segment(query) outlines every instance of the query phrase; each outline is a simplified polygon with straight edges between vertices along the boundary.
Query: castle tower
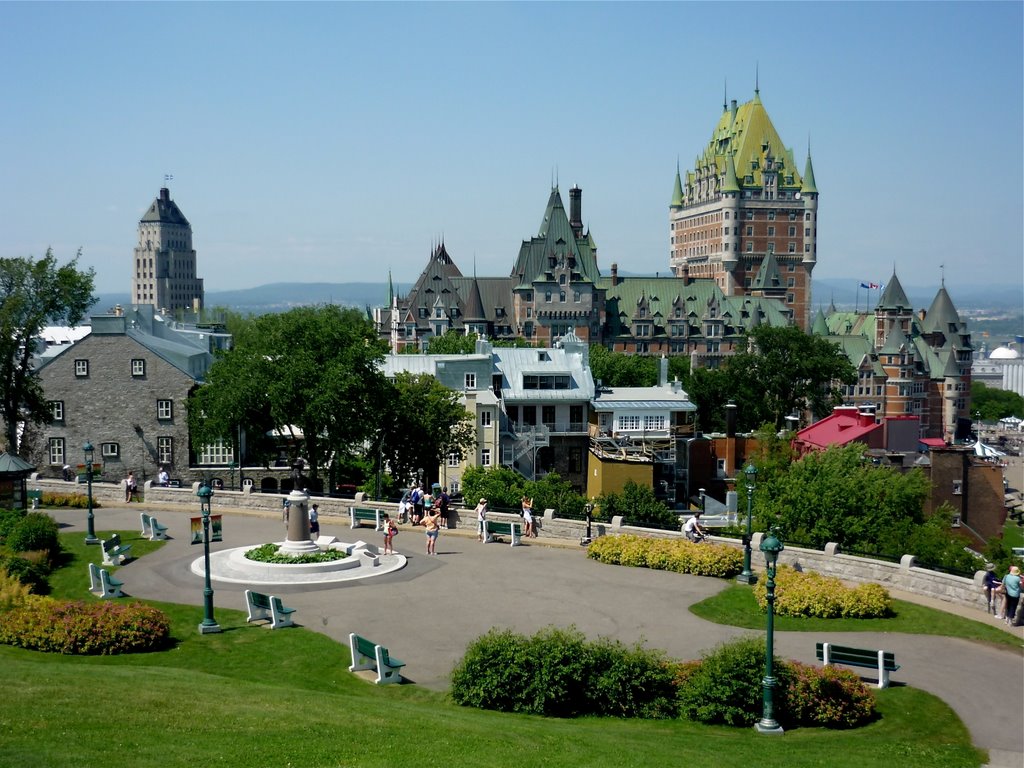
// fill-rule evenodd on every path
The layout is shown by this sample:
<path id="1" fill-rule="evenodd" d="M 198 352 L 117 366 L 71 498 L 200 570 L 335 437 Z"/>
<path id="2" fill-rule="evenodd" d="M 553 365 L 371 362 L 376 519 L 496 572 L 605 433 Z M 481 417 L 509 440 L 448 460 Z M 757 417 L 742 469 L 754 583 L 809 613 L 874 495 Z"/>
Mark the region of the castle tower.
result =
<path id="1" fill-rule="evenodd" d="M 196 252 L 193 248 L 191 226 L 169 194 L 169 189 L 164 187 L 138 223 L 138 244 L 134 250 L 133 272 L 131 283 L 131 300 L 133 304 L 151 304 L 159 310 L 194 309 L 202 308 L 204 301 L 203 280 L 196 276 Z"/>
<path id="2" fill-rule="evenodd" d="M 678 168 L 670 204 L 670 264 L 674 275 L 715 280 L 725 296 L 750 295 L 757 276 L 768 255 L 772 255 L 782 280 L 781 296 L 794 323 L 806 330 L 811 326 L 811 274 L 816 263 L 818 197 L 809 150 L 803 176 L 799 173 L 792 149 L 785 147 L 760 99 L 758 90 L 751 101 L 738 106 L 736 99 L 725 105 L 711 138 L 695 162 L 693 169 L 682 175 Z"/>

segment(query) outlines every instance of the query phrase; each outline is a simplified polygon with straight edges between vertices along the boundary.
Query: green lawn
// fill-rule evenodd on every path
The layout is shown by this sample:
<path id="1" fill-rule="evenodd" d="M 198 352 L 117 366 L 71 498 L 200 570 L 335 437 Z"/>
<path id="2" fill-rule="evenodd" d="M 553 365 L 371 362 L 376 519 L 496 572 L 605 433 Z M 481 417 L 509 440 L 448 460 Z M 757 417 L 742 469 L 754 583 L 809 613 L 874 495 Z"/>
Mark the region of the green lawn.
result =
<path id="1" fill-rule="evenodd" d="M 412 685 L 377 687 L 347 672 L 348 648 L 303 627 L 274 632 L 245 624 L 245 613 L 222 608 L 216 613 L 224 633 L 202 636 L 195 630 L 203 614 L 200 607 L 156 603 L 172 619 L 174 647 L 164 652 L 110 657 L 54 656 L 0 645 L 0 662 L 7 693 L 0 702 L 0 766 L 93 766 L 121 762 L 140 768 L 218 763 L 227 766 L 307 766 L 312 767 L 475 766 L 525 768 L 536 766 L 710 766 L 766 765 L 892 768 L 979 767 L 985 755 L 972 747 L 965 727 L 944 702 L 908 686 L 877 691 L 880 720 L 854 732 L 796 728 L 781 738 L 764 737 L 747 728 L 706 727 L 682 721 L 562 720 L 487 712 L 455 706 L 444 695 Z M 52 581 L 55 595 L 84 596 L 87 558 L 96 552 L 74 535 L 67 537 L 70 575 L 60 572 Z M 122 534 L 138 554 L 144 541 Z"/>
<path id="2" fill-rule="evenodd" d="M 776 615 L 774 621 L 775 629 L 782 631 L 798 631 L 819 632 L 823 631 L 844 632 L 866 631 L 949 636 L 1020 647 L 1019 638 L 995 626 L 904 601 L 893 600 L 895 616 L 882 619 L 838 619 L 798 618 Z M 765 617 L 756 604 L 752 588 L 734 583 L 718 594 L 692 606 L 690 610 L 702 618 L 717 623 L 763 630 Z"/>

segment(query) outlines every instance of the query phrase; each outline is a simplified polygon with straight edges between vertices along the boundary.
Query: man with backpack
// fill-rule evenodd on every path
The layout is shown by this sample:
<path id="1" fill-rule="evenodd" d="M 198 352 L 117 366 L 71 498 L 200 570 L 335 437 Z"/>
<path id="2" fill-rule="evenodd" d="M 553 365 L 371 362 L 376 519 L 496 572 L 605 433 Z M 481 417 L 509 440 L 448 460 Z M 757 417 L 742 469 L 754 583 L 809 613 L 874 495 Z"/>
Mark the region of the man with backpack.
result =
<path id="1" fill-rule="evenodd" d="M 421 487 L 418 483 L 412 491 L 411 500 L 413 505 L 412 522 L 413 525 L 419 525 L 424 515 L 423 492 Z"/>

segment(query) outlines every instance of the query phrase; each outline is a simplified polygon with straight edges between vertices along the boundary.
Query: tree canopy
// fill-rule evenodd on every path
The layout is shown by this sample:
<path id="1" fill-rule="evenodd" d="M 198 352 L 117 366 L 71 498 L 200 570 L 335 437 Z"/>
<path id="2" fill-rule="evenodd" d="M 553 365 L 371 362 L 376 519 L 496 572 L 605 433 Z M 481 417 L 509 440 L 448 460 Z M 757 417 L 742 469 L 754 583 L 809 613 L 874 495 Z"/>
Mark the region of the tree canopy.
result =
<path id="1" fill-rule="evenodd" d="M 1010 416 L 1024 417 L 1024 399 L 1015 392 L 1006 390 L 991 388 L 980 382 L 971 382 L 971 395 L 972 413 L 980 413 L 983 421 L 992 422 Z"/>
<path id="2" fill-rule="evenodd" d="M 3 399 L 0 411 L 3 420 L 7 451 L 18 453 L 17 429 L 20 421 L 40 423 L 47 421 L 51 414 L 36 375 L 30 366 L 36 338 L 46 324 L 77 325 L 95 302 L 93 268 L 81 272 L 77 266 L 81 251 L 67 264 L 60 265 L 49 248 L 43 258 L 37 261 L 31 258 L 0 258 L 0 379 L 2 383 Z"/>
<path id="3" fill-rule="evenodd" d="M 589 358 L 592 375 L 595 381 L 601 381 L 602 385 L 612 387 L 636 387 L 655 386 L 658 382 L 659 358 L 652 356 L 628 355 L 624 353 L 610 351 L 601 345 L 590 345 Z M 689 359 L 686 355 L 668 356 L 669 370 L 669 380 L 676 378 L 686 383 L 690 373 Z"/>
<path id="4" fill-rule="evenodd" d="M 283 435 L 293 434 L 293 459 L 301 452 L 310 463 L 310 472 L 314 478 L 333 456 L 357 450 L 379 433 L 379 416 L 391 394 L 379 365 L 387 349 L 361 311 L 328 305 L 317 307 L 301 307 L 282 314 L 264 314 L 243 325 L 233 349 L 223 354 L 211 367 L 204 385 L 195 392 L 189 404 L 188 418 L 194 448 L 234 436 L 239 425 L 247 432 L 247 455 L 251 458 L 268 458 L 274 443 L 267 434 L 274 430 Z"/>
<path id="5" fill-rule="evenodd" d="M 412 478 L 420 468 L 426 471 L 428 482 L 439 465 L 451 454 L 463 458 L 476 448 L 476 423 L 460 401 L 460 394 L 445 387 L 432 375 L 401 372 L 389 383 L 392 393 L 380 415 L 378 444 L 380 448 L 380 455 L 395 478 Z"/>
<path id="6" fill-rule="evenodd" d="M 455 330 L 449 330 L 440 336 L 431 336 L 428 341 L 428 354 L 472 354 L 475 350 L 475 345 L 479 335 L 475 333 L 466 334 Z"/>

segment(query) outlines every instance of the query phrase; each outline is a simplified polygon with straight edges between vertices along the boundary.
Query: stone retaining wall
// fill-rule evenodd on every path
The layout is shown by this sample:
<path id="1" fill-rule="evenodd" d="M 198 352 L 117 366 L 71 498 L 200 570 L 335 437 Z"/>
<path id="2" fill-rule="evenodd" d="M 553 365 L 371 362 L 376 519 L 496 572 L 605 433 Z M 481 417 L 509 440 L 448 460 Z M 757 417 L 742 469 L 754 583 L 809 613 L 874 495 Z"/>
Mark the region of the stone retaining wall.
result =
<path id="1" fill-rule="evenodd" d="M 985 609 L 981 585 L 984 572 L 979 571 L 972 579 L 915 567 L 913 555 L 905 555 L 899 563 L 895 563 L 842 554 L 837 544 L 830 544 L 822 551 L 787 546 L 779 557 L 779 563 L 832 576 L 854 583 L 877 583 L 889 588 L 957 604 Z M 211 499 L 212 511 L 239 509 L 264 511 L 280 515 L 286 495 L 245 491 L 216 491 Z M 580 542 L 586 535 L 586 521 L 556 518 L 554 510 L 548 509 L 537 516 L 539 537 Z M 143 491 L 147 504 L 192 507 L 198 513 L 197 483 L 190 488 L 164 488 L 147 482 Z M 351 506 L 369 506 L 382 509 L 393 515 L 397 513 L 397 504 L 326 497 L 312 497 L 321 517 L 348 517 Z M 626 533 L 656 538 L 680 539 L 682 532 L 648 529 L 623 525 L 621 516 L 608 523 L 593 522 L 590 534 L 595 538 L 606 534 Z M 85 493 L 85 485 L 33 476 L 29 488 L 56 493 Z M 123 486 L 106 483 L 93 483 L 93 496 L 101 503 L 123 503 Z M 472 508 L 453 508 L 450 520 L 452 527 L 475 529 L 475 515 Z M 762 533 L 755 533 L 752 542 L 752 567 L 762 571 L 764 559 L 759 550 Z M 520 519 L 517 514 L 491 512 L 488 519 L 507 521 Z M 743 545 L 738 540 L 711 536 L 709 540 L 739 548 Z"/>

